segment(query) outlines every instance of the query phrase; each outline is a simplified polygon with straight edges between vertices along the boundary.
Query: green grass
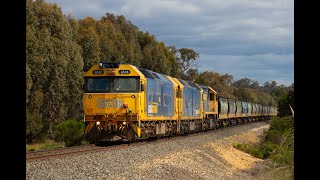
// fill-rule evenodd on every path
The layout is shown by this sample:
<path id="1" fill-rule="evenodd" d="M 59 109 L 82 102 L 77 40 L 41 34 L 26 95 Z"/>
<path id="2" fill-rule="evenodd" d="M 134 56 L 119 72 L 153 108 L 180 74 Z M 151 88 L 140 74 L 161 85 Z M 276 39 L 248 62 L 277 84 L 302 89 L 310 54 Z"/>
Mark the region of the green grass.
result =
<path id="1" fill-rule="evenodd" d="M 264 159 L 269 158 L 272 153 L 277 147 L 277 145 L 270 142 L 267 142 L 267 143 L 260 145 L 241 144 L 232 145 L 236 148 L 240 150 L 250 154 L 255 157 L 262 159 Z"/>
<path id="2" fill-rule="evenodd" d="M 65 147 L 65 145 L 66 144 L 62 143 L 55 142 L 51 140 L 46 140 L 43 142 L 37 142 L 29 144 L 26 144 L 26 150 L 27 152 L 30 151 L 44 150 L 49 149 Z"/>
<path id="3" fill-rule="evenodd" d="M 27 152 L 32 151 L 42 150 L 58 148 L 66 147 L 65 143 L 61 142 L 56 142 L 52 140 L 43 140 L 43 142 L 37 142 L 29 144 L 26 144 L 26 150 Z M 81 145 L 89 144 L 89 142 L 85 140 L 82 140 L 80 144 Z"/>

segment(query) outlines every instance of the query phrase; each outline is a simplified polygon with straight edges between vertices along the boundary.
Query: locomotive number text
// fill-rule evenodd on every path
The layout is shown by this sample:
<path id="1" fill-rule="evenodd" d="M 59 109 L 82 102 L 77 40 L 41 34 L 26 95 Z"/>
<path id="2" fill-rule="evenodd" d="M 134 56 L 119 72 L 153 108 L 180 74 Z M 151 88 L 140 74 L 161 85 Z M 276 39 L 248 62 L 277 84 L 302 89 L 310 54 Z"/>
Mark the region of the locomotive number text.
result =
<path id="1" fill-rule="evenodd" d="M 122 74 L 130 74 L 130 70 L 119 70 L 119 72 L 117 73 Z"/>
<path id="2" fill-rule="evenodd" d="M 109 108 L 122 108 L 123 106 L 123 99 L 119 98 L 120 99 L 112 98 L 114 99 L 105 98 L 107 99 L 101 98 L 99 98 L 97 102 L 98 104 L 98 108 L 102 109 L 104 108 L 108 109 Z"/>
<path id="3" fill-rule="evenodd" d="M 93 74 L 103 74 L 103 70 L 93 70 Z"/>

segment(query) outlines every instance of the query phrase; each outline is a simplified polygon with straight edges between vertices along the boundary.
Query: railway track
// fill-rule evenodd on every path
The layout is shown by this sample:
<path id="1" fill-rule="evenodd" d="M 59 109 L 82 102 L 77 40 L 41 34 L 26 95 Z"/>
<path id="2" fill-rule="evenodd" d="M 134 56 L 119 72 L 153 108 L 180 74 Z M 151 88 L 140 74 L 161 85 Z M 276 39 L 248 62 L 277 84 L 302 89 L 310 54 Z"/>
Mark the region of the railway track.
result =
<path id="1" fill-rule="evenodd" d="M 47 150 L 43 150 L 28 152 L 26 154 L 26 161 L 28 162 L 38 160 L 44 160 L 52 158 L 60 158 L 64 156 L 76 155 L 86 153 L 96 152 L 101 151 L 105 151 L 119 149 L 124 149 L 129 147 L 130 146 L 139 146 L 152 143 L 157 143 L 170 140 L 174 138 L 175 140 L 181 138 L 186 138 L 192 136 L 197 136 L 203 134 L 210 133 L 216 131 L 221 131 L 226 128 L 230 128 L 247 124 L 248 123 L 243 123 L 233 126 L 229 126 L 222 128 L 214 129 L 216 130 L 201 131 L 193 133 L 187 134 L 171 137 L 166 137 L 166 136 L 158 138 L 152 138 L 145 140 L 132 143 L 117 142 L 108 144 L 109 145 L 102 146 L 98 146 L 94 144 L 87 145 L 77 146 L 62 148 L 51 149 Z M 269 120 L 265 121 L 269 123 Z"/>
<path id="2" fill-rule="evenodd" d="M 60 157 L 60 158 L 64 156 L 75 155 L 84 153 L 95 152 L 104 150 L 108 150 L 120 148 L 126 148 L 127 144 L 116 145 L 112 146 L 97 146 L 93 144 L 88 145 L 76 146 L 72 147 L 60 148 L 46 150 L 42 150 L 29 152 L 26 153 L 26 160 L 27 162 L 31 161 L 40 160 L 45 160 L 51 158 L 55 158 Z"/>

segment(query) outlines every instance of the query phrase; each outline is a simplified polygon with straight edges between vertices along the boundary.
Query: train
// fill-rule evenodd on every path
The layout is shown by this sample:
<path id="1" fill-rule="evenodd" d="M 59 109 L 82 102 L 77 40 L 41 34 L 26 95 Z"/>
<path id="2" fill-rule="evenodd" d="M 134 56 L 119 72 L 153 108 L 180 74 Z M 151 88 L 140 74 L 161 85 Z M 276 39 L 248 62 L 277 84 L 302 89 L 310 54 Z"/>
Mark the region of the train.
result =
<path id="1" fill-rule="evenodd" d="M 150 70 L 125 63 L 115 62 L 100 62 L 92 66 L 89 70 L 84 73 L 83 98 L 83 105 L 84 113 L 83 118 L 85 126 L 84 133 L 86 139 L 92 143 L 116 141 L 128 141 L 130 142 L 147 139 L 153 137 L 173 136 L 208 130 L 250 122 L 270 119 L 272 117 L 277 115 L 277 107 L 260 104 L 255 102 L 241 101 L 236 99 L 220 96 L 212 87 L 154 72 Z"/>

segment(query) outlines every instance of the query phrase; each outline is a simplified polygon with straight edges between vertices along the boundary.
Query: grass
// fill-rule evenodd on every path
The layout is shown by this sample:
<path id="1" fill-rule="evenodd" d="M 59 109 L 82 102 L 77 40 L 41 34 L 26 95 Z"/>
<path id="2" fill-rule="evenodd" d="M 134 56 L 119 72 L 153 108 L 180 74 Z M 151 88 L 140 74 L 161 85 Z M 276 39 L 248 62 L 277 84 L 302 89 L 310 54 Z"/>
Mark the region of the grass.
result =
<path id="1" fill-rule="evenodd" d="M 265 169 L 261 170 L 254 175 L 255 179 L 266 180 L 271 180 L 269 179 L 276 180 L 290 180 L 294 179 L 293 168 L 292 166 L 283 166 L 279 167 L 272 167 Z"/>
<path id="2" fill-rule="evenodd" d="M 250 154 L 255 157 L 262 159 L 270 158 L 275 165 L 273 168 L 266 170 L 262 173 L 266 176 L 272 176 L 271 180 L 272 179 L 294 179 L 294 173 L 293 169 L 294 165 L 294 136 L 293 121 L 292 117 L 288 116 L 282 118 L 276 117 L 272 119 L 271 125 L 269 129 L 265 133 L 265 139 L 262 143 L 258 145 L 242 144 L 238 144 L 232 145 L 236 148 L 240 150 Z"/>
<path id="3" fill-rule="evenodd" d="M 29 144 L 26 144 L 26 150 L 27 152 L 31 151 L 44 150 L 58 148 L 66 147 L 65 143 L 61 142 L 56 142 L 52 140 L 45 140 L 42 142 L 37 142 Z M 82 145 L 89 144 L 89 142 L 85 140 L 82 140 L 80 144 Z"/>
<path id="4" fill-rule="evenodd" d="M 268 158 L 277 147 L 277 145 L 270 142 L 268 142 L 266 143 L 261 145 L 257 145 L 243 144 L 238 144 L 234 145 L 234 147 L 240 150 L 250 154 L 255 157 L 262 159 L 264 159 Z"/>
<path id="5" fill-rule="evenodd" d="M 271 169 L 268 173 L 270 175 L 270 179 L 271 179 L 278 180 L 276 179 L 287 180 L 294 179 L 293 167 L 291 166 L 282 166 L 280 167 Z"/>
<path id="6" fill-rule="evenodd" d="M 46 140 L 43 142 L 37 142 L 29 144 L 26 144 L 26 150 L 27 152 L 30 151 L 44 150 L 49 149 L 65 147 L 65 145 L 66 144 L 62 143 L 55 142 L 51 140 Z"/>

